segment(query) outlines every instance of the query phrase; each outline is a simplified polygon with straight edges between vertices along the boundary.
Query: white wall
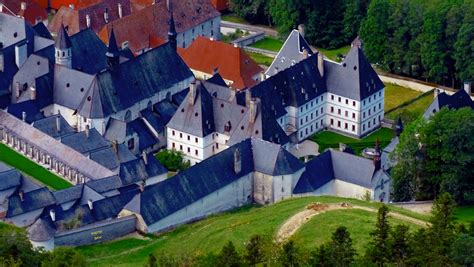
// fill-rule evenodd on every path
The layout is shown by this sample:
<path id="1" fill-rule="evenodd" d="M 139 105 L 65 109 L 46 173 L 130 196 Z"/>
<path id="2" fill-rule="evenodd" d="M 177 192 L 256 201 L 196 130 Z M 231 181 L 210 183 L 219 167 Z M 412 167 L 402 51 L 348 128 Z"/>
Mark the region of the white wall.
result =
<path id="1" fill-rule="evenodd" d="M 177 37 L 177 45 L 183 48 L 187 48 L 198 36 L 204 36 L 209 38 L 212 37 L 216 39 L 220 39 L 220 22 L 221 20 L 220 16 L 213 19 L 209 20 L 190 29 L 182 33 L 179 33 Z"/>
<path id="2" fill-rule="evenodd" d="M 214 214 L 241 206 L 248 203 L 251 201 L 252 187 L 252 182 L 251 173 L 230 184 L 216 191 L 180 210 L 168 216 L 153 224 L 148 226 L 147 232 L 157 232 L 165 230 L 169 228 L 195 220 Z"/>
<path id="3" fill-rule="evenodd" d="M 371 189 L 336 179 L 333 179 L 316 190 L 311 193 L 305 194 L 300 195 L 316 195 L 314 196 L 328 195 L 341 197 L 350 198 L 362 199 L 365 195 L 368 190 L 371 194 L 371 197 L 373 197 L 373 190 Z"/>

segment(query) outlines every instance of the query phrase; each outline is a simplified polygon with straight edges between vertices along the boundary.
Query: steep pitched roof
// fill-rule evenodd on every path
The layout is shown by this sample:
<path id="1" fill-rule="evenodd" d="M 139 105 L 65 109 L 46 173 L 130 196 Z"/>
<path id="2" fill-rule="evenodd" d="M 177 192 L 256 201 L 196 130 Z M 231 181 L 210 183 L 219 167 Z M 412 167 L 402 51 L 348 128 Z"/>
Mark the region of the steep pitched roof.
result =
<path id="1" fill-rule="evenodd" d="M 112 68 L 97 74 L 91 86 L 87 92 L 80 105 L 78 111 L 80 115 L 90 118 L 102 118 L 120 111 L 125 110 L 136 103 L 153 96 L 159 92 L 187 79 L 193 76 L 190 70 L 172 48 L 167 44 L 165 44 Z"/>
<path id="2" fill-rule="evenodd" d="M 60 114 L 57 114 L 43 119 L 37 120 L 33 122 L 32 126 L 54 138 L 58 138 L 66 135 L 75 133 L 75 131 Z M 58 127 L 57 120 L 59 120 L 59 130 Z"/>
<path id="3" fill-rule="evenodd" d="M 304 51 L 308 51 L 308 55 L 312 55 L 313 53 L 310 46 L 298 30 L 294 29 L 290 34 L 283 45 L 279 52 L 266 72 L 267 76 L 271 76 L 294 65 L 304 59 L 305 59 Z"/>
<path id="4" fill-rule="evenodd" d="M 140 197 L 140 201 L 136 200 L 140 207 L 135 207 L 135 210 L 139 210 L 146 224 L 150 225 L 214 192 L 237 180 L 253 171 L 252 153 L 250 140 L 246 140 L 216 155 L 211 157 L 200 163 L 176 175 L 157 184 L 147 187 Z M 236 174 L 234 170 L 234 151 L 238 148 L 241 154 L 242 168 L 240 173 Z"/>
<path id="5" fill-rule="evenodd" d="M 55 43 L 55 47 L 58 49 L 64 50 L 65 49 L 71 48 L 72 46 L 68 33 L 67 33 L 63 24 L 61 24 L 61 25 L 58 32 Z"/>
<path id="6" fill-rule="evenodd" d="M 474 110 L 474 102 L 465 90 L 461 89 L 452 95 L 449 95 L 444 92 L 438 94 L 432 103 L 427 109 L 424 114 L 424 118 L 429 118 L 432 114 L 440 110 L 441 108 L 446 107 L 450 109 L 457 109 L 465 107 L 470 107 Z"/>
<path id="7" fill-rule="evenodd" d="M 32 25 L 35 25 L 37 21 L 43 21 L 48 19 L 48 15 L 45 9 L 44 9 L 33 0 L 22 0 L 21 2 L 17 0 L 1 0 L 0 3 L 4 5 L 3 12 L 4 13 L 12 15 L 16 15 L 22 17 Z M 26 9 L 22 9 L 24 3 Z"/>
<path id="8" fill-rule="evenodd" d="M 11 188 L 19 186 L 21 183 L 22 176 L 21 173 L 14 169 L 2 170 L 1 168 L 4 167 L 8 167 L 0 162 L 0 187 L 0 191 L 6 190 Z"/>
<path id="9" fill-rule="evenodd" d="M 229 86 L 234 89 L 242 89 L 254 86 L 257 82 L 253 77 L 259 75 L 263 70 L 260 66 L 243 51 L 243 49 L 220 41 L 211 40 L 205 37 L 198 37 L 191 45 L 179 54 L 190 68 L 194 70 L 210 74 L 213 74 L 216 69 L 218 69 L 220 76 L 226 80 L 234 82 Z"/>
<path id="10" fill-rule="evenodd" d="M 324 61 L 324 76 L 326 80 L 328 91 L 337 95 L 360 101 L 383 89 L 385 86 L 376 73 L 363 53 L 362 49 L 356 46 L 353 46 L 343 61 L 340 63 L 329 61 Z"/>
<path id="11" fill-rule="evenodd" d="M 9 218 L 22 214 L 35 210 L 43 208 L 55 204 L 55 200 L 51 192 L 45 187 L 39 189 L 25 193 L 23 193 L 23 202 L 20 198 L 18 193 L 10 197 L 8 201 L 8 209 L 6 217 Z"/>
<path id="12" fill-rule="evenodd" d="M 254 161 L 255 171 L 263 173 L 268 175 L 275 176 L 283 175 L 292 174 L 303 168 L 304 168 L 304 164 L 283 148 L 279 145 L 266 141 L 259 139 L 252 138 L 252 149 L 253 157 Z"/>

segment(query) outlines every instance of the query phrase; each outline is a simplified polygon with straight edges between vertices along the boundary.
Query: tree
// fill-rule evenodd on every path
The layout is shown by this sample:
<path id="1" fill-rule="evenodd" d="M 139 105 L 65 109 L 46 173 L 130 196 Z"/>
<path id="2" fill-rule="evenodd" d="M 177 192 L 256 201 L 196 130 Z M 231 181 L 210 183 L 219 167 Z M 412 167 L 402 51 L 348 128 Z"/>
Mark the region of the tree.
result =
<path id="1" fill-rule="evenodd" d="M 466 1 L 464 8 L 466 14 L 463 21 L 458 33 L 456 41 L 454 45 L 454 53 L 455 65 L 457 74 L 457 78 L 463 81 L 467 80 L 474 79 L 474 48 L 472 44 L 474 43 L 474 2 Z"/>
<path id="2" fill-rule="evenodd" d="M 158 265 L 157 266 L 157 261 L 156 257 L 152 254 L 149 254 L 148 259 L 148 261 L 147 266 L 150 267 L 157 267 Z"/>
<path id="3" fill-rule="evenodd" d="M 156 157 L 158 161 L 165 166 L 168 170 L 172 171 L 176 171 L 183 170 L 189 168 L 190 164 L 189 162 L 184 160 L 184 155 L 182 152 L 174 150 L 162 150 L 157 153 Z"/>
<path id="4" fill-rule="evenodd" d="M 335 232 L 333 233 L 332 240 L 330 244 L 331 250 L 330 248 L 332 258 L 334 263 L 337 263 L 338 266 L 349 266 L 354 261 L 354 257 L 356 253 L 352 246 L 352 240 L 348 231 L 346 227 L 342 226 L 337 228 Z"/>
<path id="5" fill-rule="evenodd" d="M 246 245 L 246 250 L 245 259 L 247 264 L 251 266 L 253 266 L 257 264 L 262 262 L 264 258 L 263 241 L 262 237 L 259 235 L 253 235 L 250 239 L 250 240 Z"/>
<path id="6" fill-rule="evenodd" d="M 298 250 L 295 244 L 294 245 L 294 241 L 291 240 L 283 244 L 281 253 L 279 258 L 279 262 L 281 266 L 288 267 L 296 267 L 300 265 L 299 262 L 299 255 Z"/>
<path id="7" fill-rule="evenodd" d="M 390 255 L 389 236 L 390 226 L 388 222 L 388 214 L 389 210 L 386 205 L 383 205 L 378 209 L 376 228 L 373 232 L 371 232 L 372 239 L 366 252 L 366 256 L 367 260 L 379 266 L 381 266 L 390 261 Z"/>
<path id="8" fill-rule="evenodd" d="M 385 67 L 386 65 L 385 57 L 388 55 L 389 45 L 389 29 L 388 24 L 391 6 L 389 0 L 371 0 L 366 17 L 361 26 L 360 35 L 364 43 L 365 54 L 372 63 L 378 63 Z"/>
<path id="9" fill-rule="evenodd" d="M 235 247 L 231 241 L 229 241 L 223 248 L 217 258 L 217 266 L 233 267 L 242 265 L 241 264 L 241 260 L 240 256 L 236 250 Z"/>
<path id="10" fill-rule="evenodd" d="M 454 262 L 460 265 L 465 266 L 474 266 L 474 237 L 466 234 L 462 234 L 452 243 L 450 255 Z"/>
<path id="11" fill-rule="evenodd" d="M 16 263 L 20 264 L 22 263 L 27 264 L 33 266 L 38 266 L 41 260 L 42 255 L 38 251 L 34 250 L 30 242 L 24 229 L 14 227 L 6 226 L 0 228 L 0 258 L 6 259 L 13 264 Z"/>
<path id="12" fill-rule="evenodd" d="M 410 240 L 409 227 L 404 225 L 397 225 L 391 232 L 391 237 L 390 248 L 392 257 L 391 261 L 396 263 L 397 266 L 405 266 L 407 261 L 411 255 L 410 252 L 409 242 Z"/>
<path id="13" fill-rule="evenodd" d="M 268 16 L 268 12 L 266 2 L 265 0 L 230 0 L 230 7 L 231 11 L 238 15 L 238 16 L 247 20 L 252 23 L 267 23 L 272 22 Z"/>
<path id="14" fill-rule="evenodd" d="M 318 247 L 315 251 L 311 252 L 311 255 L 309 261 L 310 266 L 321 267 L 329 267 L 334 265 L 333 259 L 331 253 L 331 248 L 328 242 Z"/>
<path id="15" fill-rule="evenodd" d="M 351 41 L 358 35 L 362 22 L 367 14 L 368 5 L 369 5 L 368 0 L 355 0 L 351 1 L 346 1 L 344 14 L 343 19 L 343 27 L 344 39 L 346 43 Z"/>
<path id="16" fill-rule="evenodd" d="M 43 261 L 42 260 L 41 266 L 48 267 L 78 267 L 87 266 L 87 263 L 84 257 L 78 252 L 72 248 L 68 247 L 60 247 L 48 253 Z"/>

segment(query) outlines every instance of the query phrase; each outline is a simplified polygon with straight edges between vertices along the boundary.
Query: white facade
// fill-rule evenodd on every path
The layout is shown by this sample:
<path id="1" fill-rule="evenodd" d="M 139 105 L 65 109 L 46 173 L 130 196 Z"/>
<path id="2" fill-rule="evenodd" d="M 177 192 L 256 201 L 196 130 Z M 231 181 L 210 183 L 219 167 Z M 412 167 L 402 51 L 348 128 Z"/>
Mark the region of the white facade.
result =
<path id="1" fill-rule="evenodd" d="M 220 39 L 220 29 L 221 17 L 219 16 L 212 19 L 208 20 L 203 23 L 199 24 L 192 28 L 191 28 L 184 32 L 179 33 L 177 37 L 177 44 L 179 47 L 186 48 L 199 36 L 204 36 L 209 38 Z"/>
<path id="2" fill-rule="evenodd" d="M 342 197 L 347 198 L 363 199 L 367 195 L 365 194 L 369 193 L 372 200 L 374 195 L 374 190 L 371 188 L 367 188 L 362 186 L 336 179 L 333 179 L 319 188 L 313 192 L 299 195 L 302 196 L 323 196 L 325 195 Z"/>

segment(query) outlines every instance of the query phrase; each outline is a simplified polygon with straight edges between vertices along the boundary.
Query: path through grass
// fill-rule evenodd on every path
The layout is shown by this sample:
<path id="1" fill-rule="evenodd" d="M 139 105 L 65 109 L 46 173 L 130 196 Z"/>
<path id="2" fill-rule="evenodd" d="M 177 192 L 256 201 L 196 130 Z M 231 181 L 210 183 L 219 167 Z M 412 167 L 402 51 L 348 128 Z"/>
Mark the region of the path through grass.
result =
<path id="1" fill-rule="evenodd" d="M 356 139 L 339 134 L 334 132 L 328 131 L 324 131 L 316 134 L 311 137 L 311 140 L 315 142 L 319 145 L 319 152 L 321 153 L 328 148 L 339 148 L 339 143 L 343 143 L 350 146 L 356 154 L 360 155 L 364 148 L 370 147 L 374 147 L 377 139 L 379 139 L 382 148 L 388 145 L 394 136 L 394 131 L 391 129 L 385 128 L 381 128 L 362 139 Z"/>
<path id="2" fill-rule="evenodd" d="M 1 161 L 9 165 L 30 176 L 50 188 L 55 190 L 59 190 L 67 188 L 73 186 L 69 182 L 50 172 L 46 169 L 27 158 L 13 150 L 4 144 L 0 144 L 0 161 Z"/>

